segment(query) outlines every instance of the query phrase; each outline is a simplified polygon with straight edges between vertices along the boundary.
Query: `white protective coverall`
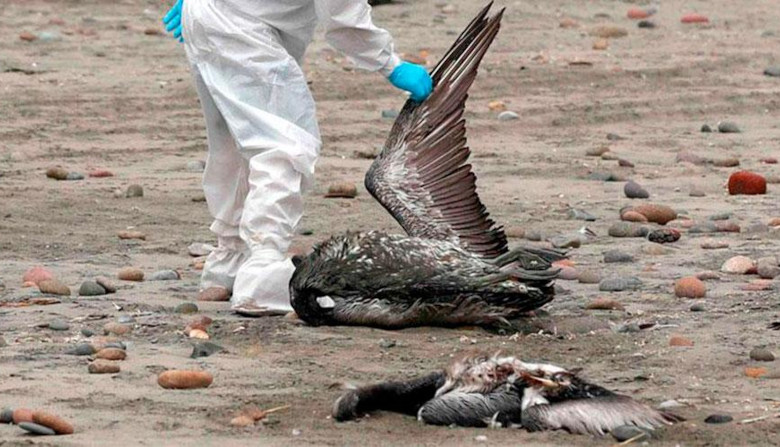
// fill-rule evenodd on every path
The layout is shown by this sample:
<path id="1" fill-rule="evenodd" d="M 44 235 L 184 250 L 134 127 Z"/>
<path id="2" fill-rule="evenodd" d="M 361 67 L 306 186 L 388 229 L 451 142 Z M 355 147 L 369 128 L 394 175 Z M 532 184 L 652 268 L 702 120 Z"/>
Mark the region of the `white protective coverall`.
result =
<path id="1" fill-rule="evenodd" d="M 388 76 L 401 61 L 394 51 L 392 37 L 388 32 L 373 25 L 367 0 L 184 0 L 182 27 L 186 50 L 206 120 L 209 151 L 202 185 L 213 220 L 211 228 L 218 238 L 218 248 L 207 257 L 200 287 L 223 287 L 232 292 L 231 304 L 234 309 L 267 310 L 269 314 L 290 312 L 289 282 L 295 268 L 286 253 L 303 212 L 302 192 L 311 186 L 316 162 L 321 144 L 315 113 L 315 106 L 301 68 L 301 60 L 319 22 L 325 27 L 327 42 L 352 60 L 357 67 Z"/>

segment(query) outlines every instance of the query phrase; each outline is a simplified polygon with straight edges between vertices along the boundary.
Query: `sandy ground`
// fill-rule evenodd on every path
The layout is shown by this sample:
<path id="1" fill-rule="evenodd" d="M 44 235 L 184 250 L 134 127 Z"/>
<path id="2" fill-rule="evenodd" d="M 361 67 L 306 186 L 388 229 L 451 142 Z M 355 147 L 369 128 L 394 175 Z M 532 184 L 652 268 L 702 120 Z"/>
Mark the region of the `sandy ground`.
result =
<path id="1" fill-rule="evenodd" d="M 330 405 L 339 392 L 330 385 L 344 381 L 359 383 L 413 376 L 444 365 L 453 354 L 468 348 L 502 349 L 527 359 L 584 367 L 586 377 L 653 405 L 675 398 L 688 422 L 658 431 L 654 445 L 780 445 L 780 418 L 751 424 L 704 425 L 706 415 L 725 412 L 738 420 L 780 412 L 780 380 L 744 376 L 747 366 L 764 366 L 777 377 L 778 361 L 758 365 L 747 357 L 753 347 L 766 345 L 777 353 L 779 334 L 765 328 L 780 317 L 777 290 L 742 291 L 755 276 L 725 275 L 707 282 L 708 296 L 701 300 L 674 298 L 671 284 L 680 276 L 718 268 L 736 253 L 757 257 L 779 254 L 780 232 L 745 231 L 780 215 L 777 183 L 763 196 L 728 196 L 723 186 L 731 171 L 744 168 L 777 177 L 780 167 L 761 163 L 760 158 L 780 155 L 780 80 L 761 75 L 765 67 L 778 61 L 780 10 L 774 0 L 665 1 L 652 19 L 659 27 L 643 30 L 624 16 L 636 2 L 592 1 L 498 2 L 508 7 L 503 27 L 472 90 L 468 111 L 470 144 L 483 200 L 501 224 L 551 236 L 576 231 L 584 222 L 566 219 L 570 206 L 586 210 L 599 219 L 587 224 L 599 237 L 571 253 L 577 268 L 609 275 L 636 275 L 645 283 L 639 291 L 604 293 L 595 285 L 560 280 L 558 297 L 515 336 L 471 328 L 386 331 L 362 328 L 311 328 L 281 318 L 247 319 L 232 314 L 224 303 L 201 304 L 201 312 L 216 320 L 208 332 L 228 351 L 197 360 L 190 359 L 191 342 L 181 333 L 189 317 L 172 312 L 177 303 L 194 300 L 199 280 L 186 247 L 193 242 L 213 242 L 205 203 L 200 201 L 199 173 L 187 171 L 186 162 L 205 159 L 204 126 L 181 46 L 165 36 L 144 34 L 145 28 L 156 28 L 167 6 L 152 0 L 82 1 L 4 0 L 0 13 L 0 239 L 0 296 L 4 302 L 19 302 L 39 294 L 20 285 L 23 273 L 33 265 L 44 265 L 75 291 L 51 306 L 0 307 L 0 332 L 7 345 L 0 348 L 0 406 L 47 408 L 73 421 L 77 433 L 67 437 L 32 439 L 13 426 L 0 426 L 0 445 L 381 445 L 475 444 L 481 434 L 488 444 L 611 445 L 612 439 L 553 433 L 425 427 L 408 417 L 380 413 L 357 423 L 337 424 L 328 418 Z M 380 118 L 382 109 L 399 109 L 404 97 L 374 75 L 354 71 L 320 40 L 311 46 L 305 67 L 317 102 L 324 145 L 318 169 L 319 186 L 308 198 L 304 228 L 314 232 L 295 241 L 302 248 L 344 230 L 400 230 L 363 189 L 354 201 L 321 198 L 331 181 L 361 181 L 370 161 L 354 154 L 381 146 L 393 120 Z M 687 233 L 662 256 L 644 253 L 642 239 L 615 239 L 606 235 L 626 200 L 621 183 L 587 179 L 592 172 L 611 172 L 640 182 L 652 193 L 651 201 L 670 205 L 699 222 L 718 212 L 730 212 L 744 232 L 705 236 Z M 443 15 L 432 0 L 376 7 L 375 20 L 396 35 L 398 51 L 414 54 L 426 49 L 433 64 L 479 7 L 476 1 L 451 0 L 457 11 Z M 97 329 L 123 315 L 135 315 L 134 331 L 124 338 L 129 356 L 116 376 L 87 374 L 87 358 L 64 355 L 64 351 L 84 338 L 81 328 Z M 93 298 L 75 297 L 80 282 L 98 275 L 111 276 L 128 264 L 150 273 L 168 267 L 183 273 L 180 282 L 123 283 L 117 294 Z M 156 373 L 168 368 L 208 369 L 216 378 L 210 389 L 169 392 L 156 386 Z M 251 429 L 232 428 L 227 422 L 247 403 L 265 408 L 289 404 L 292 408 Z M 45 169 L 57 165 L 83 173 L 95 168 L 110 169 L 115 177 L 60 182 L 45 178 Z M 629 36 L 610 40 L 607 51 L 593 51 L 589 29 L 603 24 L 625 27 Z M 721 168 L 675 161 L 683 150 L 711 159 L 739 158 L 740 168 Z M 733 119 L 745 132 L 737 134 L 700 133 L 700 126 Z M 585 310 L 584 304 L 603 295 L 620 301 L 626 311 Z M 586 151 L 603 145 L 637 167 L 617 167 L 617 161 L 585 156 Z M 602 253 L 613 248 L 634 254 L 635 263 L 605 265 Z M 521 119 L 501 122 L 487 104 L 502 99 Z M 114 198 L 113 191 L 137 182 L 145 187 L 142 199 Z M 26 42 L 17 37 L 21 32 L 55 31 L 62 40 Z M 710 25 L 682 25 L 678 18 L 691 10 L 710 16 Z M 119 241 L 117 232 L 131 227 L 147 234 L 147 241 Z M 624 334 L 614 329 L 625 323 L 658 323 L 653 328 Z M 709 237 L 731 244 L 726 250 L 702 250 L 699 243 Z M 71 322 L 69 331 L 56 332 L 40 327 L 57 318 Z M 694 347 L 669 347 L 673 333 L 692 339 Z M 564 17 L 576 20 L 576 28 L 558 27 Z M 689 197 L 694 186 L 707 196 Z M 688 311 L 698 301 L 705 311 Z M 611 142 L 608 132 L 625 138 Z"/>

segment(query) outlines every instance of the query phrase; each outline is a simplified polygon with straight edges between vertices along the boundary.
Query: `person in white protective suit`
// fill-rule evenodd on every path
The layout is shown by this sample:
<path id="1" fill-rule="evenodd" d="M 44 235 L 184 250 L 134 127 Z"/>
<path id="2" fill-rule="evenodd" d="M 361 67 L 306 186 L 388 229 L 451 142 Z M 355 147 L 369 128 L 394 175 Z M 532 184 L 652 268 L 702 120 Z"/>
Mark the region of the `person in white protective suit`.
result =
<path id="1" fill-rule="evenodd" d="M 321 143 L 315 113 L 315 105 L 300 65 L 318 23 L 324 26 L 328 43 L 347 56 L 360 68 L 381 73 L 396 87 L 409 91 L 414 100 L 423 101 L 432 91 L 432 79 L 423 67 L 400 60 L 394 50 L 391 34 L 373 25 L 368 0 L 179 0 L 163 19 L 168 30 L 184 43 L 205 117 L 209 151 L 203 178 L 203 186 L 209 210 L 214 219 L 210 229 L 217 235 L 218 247 L 207 258 L 201 280 L 201 297 L 214 295 L 213 287 L 225 297 L 232 293 L 231 304 L 235 310 L 257 314 L 279 314 L 291 311 L 288 285 L 295 267 L 286 254 L 303 211 L 302 193 L 311 185 Z"/>

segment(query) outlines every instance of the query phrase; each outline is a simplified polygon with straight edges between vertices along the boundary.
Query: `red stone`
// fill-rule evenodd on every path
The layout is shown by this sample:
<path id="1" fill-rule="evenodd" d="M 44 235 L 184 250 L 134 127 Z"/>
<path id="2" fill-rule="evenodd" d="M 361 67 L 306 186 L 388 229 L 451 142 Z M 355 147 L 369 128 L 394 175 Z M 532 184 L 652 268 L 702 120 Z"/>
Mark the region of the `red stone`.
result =
<path id="1" fill-rule="evenodd" d="M 54 278 L 53 274 L 43 267 L 39 266 L 35 266 L 28 270 L 23 276 L 23 283 L 33 283 L 36 285 L 43 281 L 49 280 L 53 280 Z"/>
<path id="2" fill-rule="evenodd" d="M 651 15 L 648 11 L 638 8 L 632 8 L 627 11 L 627 16 L 629 19 L 638 20 L 645 19 Z"/>
<path id="3" fill-rule="evenodd" d="M 729 194 L 734 195 L 744 194 L 745 195 L 750 195 L 765 194 L 767 189 L 766 180 L 763 176 L 749 171 L 740 171 L 731 175 L 728 182 L 728 186 Z"/>
<path id="4" fill-rule="evenodd" d="M 26 32 L 22 32 L 19 36 L 20 39 L 24 41 L 31 42 L 35 40 L 37 40 L 37 36 L 34 34 L 24 31 Z"/>
<path id="5" fill-rule="evenodd" d="M 683 15 L 680 22 L 687 24 L 696 23 L 708 23 L 709 19 L 705 16 L 700 14 L 694 13 Z"/>
<path id="6" fill-rule="evenodd" d="M 115 175 L 111 172 L 107 170 L 96 170 L 95 171 L 91 171 L 88 175 L 89 177 L 98 178 L 111 177 Z"/>

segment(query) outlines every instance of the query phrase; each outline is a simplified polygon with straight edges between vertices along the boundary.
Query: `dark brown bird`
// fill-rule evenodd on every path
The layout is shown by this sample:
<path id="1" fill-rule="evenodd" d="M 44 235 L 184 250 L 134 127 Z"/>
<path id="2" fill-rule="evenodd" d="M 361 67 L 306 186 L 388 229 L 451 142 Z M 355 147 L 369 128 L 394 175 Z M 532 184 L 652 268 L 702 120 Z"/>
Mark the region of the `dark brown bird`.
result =
<path id="1" fill-rule="evenodd" d="M 363 325 L 393 328 L 424 325 L 490 324 L 539 307 L 553 299 L 553 281 L 558 271 L 551 268 L 551 262 L 563 257 L 561 252 L 524 248 L 508 251 L 505 233 L 489 217 L 476 192 L 475 176 L 467 162 L 470 152 L 467 146 L 464 113 L 467 92 L 476 77 L 479 64 L 498 32 L 503 10 L 489 18 L 487 5 L 467 27 L 432 72 L 435 88 L 427 100 L 420 104 L 408 100 L 396 121 L 382 151 L 371 166 L 365 178 L 366 188 L 402 226 L 408 235 L 391 235 L 380 232 L 352 233 L 334 237 L 318 245 L 307 257 L 294 259 L 297 268 L 290 282 L 292 306 L 300 318 L 312 325 Z"/>
<path id="2" fill-rule="evenodd" d="M 466 355 L 456 360 L 445 370 L 404 382 L 387 382 L 349 390 L 334 403 L 333 418 L 339 421 L 351 420 L 373 411 L 384 410 L 418 416 L 419 420 L 432 425 L 475 427 L 505 427 L 524 428 L 530 431 L 563 429 L 573 433 L 602 435 L 622 425 L 634 425 L 648 430 L 682 421 L 681 417 L 669 413 L 657 411 L 626 396 L 618 394 L 580 378 L 577 370 L 566 370 L 555 365 L 527 363 L 513 356 L 489 355 L 478 353 Z"/>

